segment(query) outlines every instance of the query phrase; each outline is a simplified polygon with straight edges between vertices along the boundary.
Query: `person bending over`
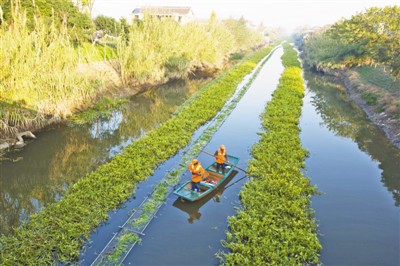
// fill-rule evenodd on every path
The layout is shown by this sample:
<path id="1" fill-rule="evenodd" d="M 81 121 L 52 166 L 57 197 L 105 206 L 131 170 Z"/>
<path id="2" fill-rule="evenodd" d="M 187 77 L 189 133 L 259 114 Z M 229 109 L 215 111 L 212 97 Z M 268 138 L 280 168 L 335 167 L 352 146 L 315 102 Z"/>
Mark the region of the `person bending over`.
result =
<path id="1" fill-rule="evenodd" d="M 191 190 L 196 192 L 200 192 L 200 183 L 202 180 L 205 173 L 205 171 L 198 160 L 194 158 L 188 168 L 189 170 L 192 174 L 192 183 Z"/>

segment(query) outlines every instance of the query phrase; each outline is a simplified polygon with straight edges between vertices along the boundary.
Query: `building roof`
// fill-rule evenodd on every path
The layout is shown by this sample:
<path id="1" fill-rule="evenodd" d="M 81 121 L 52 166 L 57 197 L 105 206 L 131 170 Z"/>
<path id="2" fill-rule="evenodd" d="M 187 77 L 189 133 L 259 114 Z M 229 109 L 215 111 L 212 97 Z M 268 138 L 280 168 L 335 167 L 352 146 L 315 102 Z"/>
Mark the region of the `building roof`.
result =
<path id="1" fill-rule="evenodd" d="M 132 13 L 134 14 L 147 13 L 153 15 L 186 15 L 190 13 L 191 9 L 190 7 L 183 7 L 163 6 L 144 6 L 139 8 L 135 8 Z"/>

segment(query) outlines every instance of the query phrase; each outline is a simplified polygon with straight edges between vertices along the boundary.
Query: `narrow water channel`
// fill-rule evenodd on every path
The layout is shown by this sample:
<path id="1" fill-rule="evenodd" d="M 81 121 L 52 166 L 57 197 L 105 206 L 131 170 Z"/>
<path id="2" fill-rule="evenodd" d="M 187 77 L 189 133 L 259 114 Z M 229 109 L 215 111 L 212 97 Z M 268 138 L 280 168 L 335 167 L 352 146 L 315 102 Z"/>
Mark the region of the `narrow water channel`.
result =
<path id="1" fill-rule="evenodd" d="M 391 266 L 400 265 L 400 218 L 399 214 L 400 194 L 400 150 L 394 147 L 382 131 L 370 122 L 362 110 L 347 97 L 342 86 L 333 82 L 326 78 L 309 73 L 305 74 L 308 85 L 300 125 L 302 130 L 301 137 L 303 146 L 310 151 L 310 156 L 306 162 L 306 174 L 317 187 L 322 195 L 312 197 L 312 207 L 316 213 L 316 217 L 319 228 L 319 236 L 323 249 L 321 255 L 321 262 L 325 265 L 382 265 Z"/>
<path id="2" fill-rule="evenodd" d="M 400 151 L 392 145 L 383 132 L 369 121 L 361 109 L 348 99 L 342 86 L 326 79 L 306 72 L 307 88 L 300 125 L 302 145 L 311 152 L 306 162 L 306 174 L 317 187 L 322 194 L 311 198 L 315 213 L 322 247 L 321 262 L 325 265 L 400 265 L 400 214 Z M 39 138 L 20 151 L 8 155 L 9 158 L 24 158 L 16 163 L 6 161 L 0 162 L 0 233 L 5 234 L 47 204 L 55 201 L 66 188 L 91 170 L 113 157 L 132 141 L 168 118 L 197 88 L 183 83 L 176 83 L 135 96 L 125 110 L 114 113 L 112 117 L 87 126 L 63 126 L 38 133 Z M 180 202 L 172 193 L 147 228 L 140 244 L 136 245 L 125 260 L 124 265 L 215 265 L 220 263 L 214 254 L 225 250 L 220 241 L 225 238 L 228 217 L 234 215 L 239 204 L 238 194 L 246 178 L 235 184 L 244 174 L 239 170 L 219 192 L 197 203 Z M 240 158 L 238 166 L 244 169 L 251 158 L 250 149 L 258 140 L 257 132 L 261 130 L 259 117 L 277 84 L 283 68 L 280 59 L 283 51 L 279 47 L 264 66 L 247 92 L 205 149 L 213 153 L 220 144 L 225 144 L 229 153 Z M 96 229 L 82 254 L 81 265 L 90 265 L 113 234 L 116 228 L 125 221 L 128 212 L 140 203 L 159 180 L 180 158 L 180 154 L 159 166 L 152 177 L 139 185 L 134 195 L 119 209 L 111 213 L 107 223 Z M 205 167 L 214 160 L 206 154 L 200 154 L 199 159 Z M 182 180 L 190 179 L 190 174 L 186 173 Z"/>
<path id="3" fill-rule="evenodd" d="M 87 173 L 114 156 L 135 139 L 139 137 L 147 131 L 151 130 L 170 117 L 173 112 L 198 89 L 202 81 L 185 82 L 181 81 L 177 81 L 151 89 L 146 92 L 132 97 L 123 110 L 114 112 L 110 118 L 100 120 L 90 125 L 73 125 L 67 126 L 63 125 L 36 133 L 37 139 L 30 143 L 20 151 L 10 153 L 5 156 L 11 159 L 23 158 L 17 162 L 5 161 L 0 161 L 0 234 L 8 234 L 12 231 L 12 227 L 17 227 L 31 215 L 37 212 L 47 204 L 56 201 L 69 185 L 84 177 Z"/>
<path id="4" fill-rule="evenodd" d="M 245 175 L 239 171 L 227 185 L 215 195 L 197 203 L 181 202 L 173 193 L 168 197 L 165 204 L 159 211 L 146 230 L 141 243 L 136 245 L 124 261 L 124 265 L 216 265 L 220 260 L 214 255 L 224 249 L 220 241 L 224 239 L 227 228 L 227 218 L 236 212 L 235 207 L 239 206 L 238 194 L 246 178 L 231 186 L 236 181 Z M 280 58 L 283 52 L 282 48 L 278 48 L 266 63 L 251 86 L 222 126 L 215 134 L 205 149 L 212 153 L 222 144 L 226 146 L 228 153 L 240 158 L 238 166 L 244 170 L 250 157 L 250 150 L 253 144 L 257 142 L 259 138 L 257 132 L 261 130 L 261 126 L 259 116 L 263 111 L 278 83 L 279 78 L 283 69 Z M 202 152 L 198 158 L 205 167 L 213 162 L 214 158 Z M 182 180 L 190 179 L 190 174 L 186 173 Z"/>

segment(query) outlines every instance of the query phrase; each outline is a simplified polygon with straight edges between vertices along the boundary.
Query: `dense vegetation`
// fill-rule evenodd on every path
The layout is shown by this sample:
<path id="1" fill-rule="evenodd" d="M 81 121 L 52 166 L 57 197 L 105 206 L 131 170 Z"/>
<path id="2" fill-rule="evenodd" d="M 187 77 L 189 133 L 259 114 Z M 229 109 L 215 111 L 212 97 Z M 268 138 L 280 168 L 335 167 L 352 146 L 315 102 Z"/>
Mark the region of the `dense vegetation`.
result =
<path id="1" fill-rule="evenodd" d="M 394 6 L 392 7 L 376 8 L 371 8 L 348 19 L 341 20 L 330 27 L 318 31 L 306 38 L 304 46 L 305 57 L 307 63 L 319 69 L 342 69 L 346 67 L 359 66 L 370 66 L 383 65 L 390 69 L 393 76 L 400 77 L 400 6 Z"/>
<path id="2" fill-rule="evenodd" d="M 68 27 L 64 24 L 57 27 L 54 19 L 49 26 L 43 19 L 38 17 L 34 22 L 33 29 L 28 25 L 25 12 L 18 12 L 18 5 L 11 15 L 10 24 L 5 22 L 0 25 L 0 41 L 2 48 L 0 52 L 0 90 L 1 94 L 0 103 L 1 108 L 0 117 L 0 132 L 3 138 L 15 135 L 18 131 L 39 128 L 48 122 L 69 116 L 75 109 L 94 96 L 98 86 L 93 79 L 80 73 L 77 67 L 84 59 L 79 50 L 76 49 L 67 32 Z"/>
<path id="3" fill-rule="evenodd" d="M 50 1 L 42 0 L 0 0 L 0 7 L 2 8 L 4 21 L 10 22 L 12 23 L 14 18 L 18 12 L 25 11 L 26 13 L 27 24 L 30 30 L 35 29 L 35 17 L 40 16 L 47 25 L 50 25 L 54 23 L 58 26 L 61 24 L 66 24 L 68 31 L 70 37 L 77 41 L 82 41 L 86 38 L 91 38 L 93 28 L 93 24 L 88 13 L 84 12 L 81 12 L 78 6 L 74 5 L 73 1 L 67 0 L 54 0 Z M 0 23 L 4 23 L 2 19 Z"/>
<path id="4" fill-rule="evenodd" d="M 120 36 L 123 31 L 124 33 L 125 34 L 129 34 L 129 24 L 125 18 L 121 18 L 118 22 L 115 18 L 111 17 L 108 17 L 104 15 L 99 15 L 93 21 L 97 30 L 100 31 L 101 37 L 108 35 L 113 36 L 113 37 Z"/>
<path id="5" fill-rule="evenodd" d="M 135 213 L 127 220 L 124 227 L 118 233 L 114 239 L 109 242 L 105 248 L 93 264 L 96 265 L 121 265 L 126 257 L 135 244 L 141 241 L 141 235 L 154 217 L 168 195 L 174 191 L 179 184 L 185 172 L 187 172 L 187 166 L 193 158 L 198 157 L 201 151 L 212 138 L 214 134 L 224 122 L 229 115 L 235 108 L 238 103 L 257 76 L 263 66 L 268 60 L 272 53 L 271 51 L 269 56 L 263 59 L 262 63 L 258 64 L 257 69 L 251 73 L 251 76 L 244 86 L 239 85 L 233 97 L 226 103 L 221 111 L 213 118 L 211 123 L 208 123 L 207 127 L 195 141 L 192 140 L 190 146 L 185 151 L 178 168 L 172 169 L 168 172 L 165 175 L 154 188 L 152 193 L 141 203 L 139 207 L 135 209 Z M 185 108 L 185 105 L 190 104 L 190 100 L 180 107 Z"/>
<path id="6" fill-rule="evenodd" d="M 93 67 L 96 60 L 104 61 L 96 64 L 105 67 L 123 82 L 121 89 L 126 90 L 145 83 L 157 83 L 164 82 L 170 78 L 180 78 L 197 69 L 221 69 L 228 61 L 232 53 L 239 50 L 248 50 L 263 43 L 260 33 L 255 32 L 246 26 L 246 21 L 237 22 L 241 27 L 237 30 L 214 18 L 207 24 L 191 23 L 183 25 L 167 20 L 161 21 L 149 18 L 143 21 L 138 21 L 130 25 L 124 19 L 118 22 L 106 17 L 101 17 L 89 22 L 85 19 L 87 15 L 80 13 L 70 0 L 46 1 L 19 1 L 3 1 L 4 17 L 1 21 L 0 30 L 0 42 L 2 46 L 0 53 L 0 87 L 1 97 L 0 128 L 1 138 L 14 137 L 19 131 L 34 130 L 54 121 L 67 118 L 76 112 L 90 106 L 109 90 L 109 77 Z M 114 35 L 111 39 L 98 44 L 92 40 L 93 27 Z M 253 37 L 247 40 L 242 37 L 243 33 Z M 92 1 L 77 1 L 88 3 Z"/>
<path id="7" fill-rule="evenodd" d="M 371 8 L 346 20 L 344 19 L 327 28 L 319 30 L 306 36 L 301 46 L 305 65 L 315 70 L 338 76 L 352 95 L 372 116 L 384 112 L 385 116 L 380 118 L 379 124 L 384 125 L 394 124 L 400 117 L 400 71 L 400 6 L 380 8 Z M 395 124 L 390 130 L 393 136 L 398 135 Z"/>
<path id="8" fill-rule="evenodd" d="M 381 68 L 378 68 L 366 66 L 357 69 L 357 72 L 361 80 L 374 85 L 379 86 L 387 90 L 392 92 L 396 92 L 400 94 L 400 79 L 395 80 L 390 74 L 386 72 Z"/>
<path id="9" fill-rule="evenodd" d="M 228 19 L 223 21 L 223 26 L 226 27 L 233 36 L 234 40 L 235 46 L 238 50 L 247 50 L 249 46 L 251 44 L 255 46 L 262 44 L 261 36 L 259 35 L 260 31 L 257 31 L 249 30 L 247 23 L 247 21 L 242 17 L 238 20 L 232 19 Z M 212 23 L 217 23 L 217 21 L 213 21 L 211 20 Z"/>
<path id="10" fill-rule="evenodd" d="M 303 176 L 302 170 L 307 152 L 301 146 L 298 126 L 304 92 L 304 85 L 296 55 L 289 46 L 285 46 L 285 53 L 281 60 L 286 67 L 282 75 L 278 86 L 262 117 L 262 122 L 265 132 L 261 134 L 260 142 L 252 147 L 252 154 L 254 159 L 249 162 L 248 173 L 252 178 L 244 187 L 240 193 L 240 197 L 243 207 L 236 215 L 229 218 L 229 232 L 227 232 L 227 240 L 223 243 L 232 252 L 224 255 L 224 264 L 229 265 L 296 265 L 317 264 L 321 247 L 316 234 L 316 226 L 312 218 L 313 212 L 310 206 L 310 196 L 317 192 L 308 179 Z"/>
<path id="11" fill-rule="evenodd" d="M 191 71 L 204 65 L 213 66 L 221 68 L 225 57 L 235 50 L 233 35 L 227 29 L 218 24 L 209 25 L 187 24 L 182 26 L 171 20 L 160 20 L 148 17 L 146 21 L 134 23 L 126 41 L 125 38 L 120 39 L 117 44 L 118 58 L 118 66 L 116 67 L 125 87 L 143 83 L 150 81 L 157 82 L 163 82 L 170 77 L 185 77 Z"/>
<path id="12" fill-rule="evenodd" d="M 112 161 L 101 166 L 73 185 L 59 202 L 49 205 L 41 213 L 30 216 L 30 221 L 26 223 L 11 236 L 1 236 L 0 241 L 0 265 L 44 265 L 53 264 L 58 261 L 66 263 L 77 259 L 80 247 L 91 230 L 107 219 L 107 212 L 115 208 L 130 196 L 134 190 L 136 183 L 146 179 L 157 165 L 167 159 L 188 143 L 195 130 L 214 116 L 222 107 L 227 99 L 233 95 L 237 86 L 242 80 L 271 49 L 264 49 L 245 61 L 241 63 L 205 89 L 189 104 L 184 106 L 175 116 L 147 135 L 128 146 L 123 153 L 114 157 Z M 193 116 L 198 118 L 193 120 Z"/>

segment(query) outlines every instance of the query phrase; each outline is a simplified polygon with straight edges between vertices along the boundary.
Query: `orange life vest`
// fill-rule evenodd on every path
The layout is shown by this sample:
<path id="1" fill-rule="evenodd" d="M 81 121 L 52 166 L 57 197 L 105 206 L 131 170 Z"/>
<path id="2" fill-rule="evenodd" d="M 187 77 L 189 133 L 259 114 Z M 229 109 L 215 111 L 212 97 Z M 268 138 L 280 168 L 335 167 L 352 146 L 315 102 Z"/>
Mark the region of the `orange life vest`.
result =
<path id="1" fill-rule="evenodd" d="M 226 154 L 226 150 L 223 150 L 223 151 L 220 149 L 218 149 L 216 157 L 216 162 L 220 164 L 224 163 L 225 161 Z"/>
<path id="2" fill-rule="evenodd" d="M 204 170 L 199 162 L 197 165 L 191 164 L 189 166 L 189 171 L 193 172 L 192 173 L 192 182 L 194 182 L 196 183 L 201 181 L 205 171 Z"/>

